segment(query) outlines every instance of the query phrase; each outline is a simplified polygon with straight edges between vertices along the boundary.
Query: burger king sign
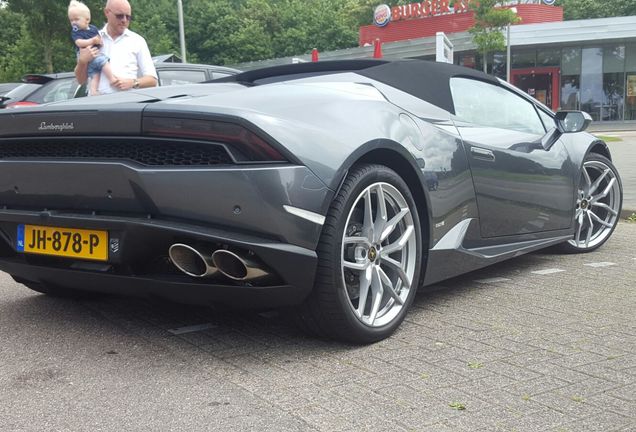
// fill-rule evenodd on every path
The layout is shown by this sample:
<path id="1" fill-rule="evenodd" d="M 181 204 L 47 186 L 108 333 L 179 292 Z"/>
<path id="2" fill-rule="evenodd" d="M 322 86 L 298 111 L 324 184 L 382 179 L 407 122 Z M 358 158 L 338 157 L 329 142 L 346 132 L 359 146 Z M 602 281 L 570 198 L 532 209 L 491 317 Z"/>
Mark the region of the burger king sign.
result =
<path id="1" fill-rule="evenodd" d="M 379 27 L 383 27 L 387 25 L 391 20 L 391 8 L 385 4 L 381 4 L 375 8 L 374 13 L 374 24 Z"/>

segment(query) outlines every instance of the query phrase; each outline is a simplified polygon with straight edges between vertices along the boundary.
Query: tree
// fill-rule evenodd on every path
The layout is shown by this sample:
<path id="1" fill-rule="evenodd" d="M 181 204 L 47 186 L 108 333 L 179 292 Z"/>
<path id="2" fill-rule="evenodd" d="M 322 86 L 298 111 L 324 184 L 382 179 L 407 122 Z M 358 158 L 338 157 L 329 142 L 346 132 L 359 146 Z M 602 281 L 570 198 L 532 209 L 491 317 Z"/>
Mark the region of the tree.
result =
<path id="1" fill-rule="evenodd" d="M 491 52 L 505 50 L 506 46 L 503 31 L 507 26 L 515 23 L 520 20 L 513 11 L 507 8 L 494 7 L 499 4 L 499 0 L 481 0 L 470 2 L 470 8 L 475 12 L 475 23 L 469 30 L 473 37 L 473 42 L 477 45 L 478 49 L 483 55 L 483 64 L 484 72 L 487 72 L 487 54 Z"/>
<path id="2" fill-rule="evenodd" d="M 605 0 L 601 1 L 595 0 L 557 0 L 555 4 L 563 7 L 565 20 L 574 20 L 596 18 L 620 16 L 627 16 L 636 15 L 636 0 Z"/>

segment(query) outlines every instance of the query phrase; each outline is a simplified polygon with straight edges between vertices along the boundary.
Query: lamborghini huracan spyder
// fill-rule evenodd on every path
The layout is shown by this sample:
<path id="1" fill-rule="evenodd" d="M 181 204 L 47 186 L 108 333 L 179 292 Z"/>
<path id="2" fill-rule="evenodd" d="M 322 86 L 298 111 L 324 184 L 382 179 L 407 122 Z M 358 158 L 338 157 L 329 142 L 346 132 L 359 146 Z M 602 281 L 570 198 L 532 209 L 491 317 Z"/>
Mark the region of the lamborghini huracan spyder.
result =
<path id="1" fill-rule="evenodd" d="M 497 78 L 458 66 L 414 60 L 406 61 L 355 60 L 287 65 L 246 72 L 209 83 L 139 90 L 0 112 L 0 268 L 31 289 L 48 294 L 71 296 L 91 292 L 161 296 L 189 303 L 217 302 L 248 307 L 283 307 L 293 310 L 301 325 L 315 334 L 356 343 L 368 343 L 388 337 L 401 324 L 418 288 L 530 251 L 555 245 L 569 252 L 591 252 L 610 238 L 619 218 L 622 200 L 621 180 L 605 143 L 584 131 L 592 119 L 584 112 L 552 112 L 544 105 Z"/>

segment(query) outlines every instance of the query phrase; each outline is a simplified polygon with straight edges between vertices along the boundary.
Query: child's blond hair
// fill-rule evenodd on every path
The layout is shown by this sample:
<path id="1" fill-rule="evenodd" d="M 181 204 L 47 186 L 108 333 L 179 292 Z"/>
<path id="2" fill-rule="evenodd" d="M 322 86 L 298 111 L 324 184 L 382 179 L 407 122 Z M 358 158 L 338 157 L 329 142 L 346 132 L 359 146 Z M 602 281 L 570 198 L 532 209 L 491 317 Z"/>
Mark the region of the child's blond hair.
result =
<path id="1" fill-rule="evenodd" d="M 68 7 L 68 13 L 69 13 L 74 10 L 80 13 L 80 15 L 89 20 L 91 19 L 91 15 L 90 10 L 83 2 L 76 0 L 71 0 Z"/>

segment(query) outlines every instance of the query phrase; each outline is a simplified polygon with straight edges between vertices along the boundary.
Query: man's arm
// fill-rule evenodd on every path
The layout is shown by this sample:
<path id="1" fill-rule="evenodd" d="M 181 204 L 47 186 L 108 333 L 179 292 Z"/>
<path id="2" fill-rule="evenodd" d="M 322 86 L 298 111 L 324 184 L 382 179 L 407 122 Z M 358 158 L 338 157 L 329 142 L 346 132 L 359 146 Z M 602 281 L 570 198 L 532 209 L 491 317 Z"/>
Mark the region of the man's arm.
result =
<path id="1" fill-rule="evenodd" d="M 127 78 L 116 79 L 112 85 L 120 90 L 127 90 L 134 89 L 135 81 L 139 82 L 138 83 L 138 88 L 142 88 L 153 87 L 157 86 L 157 79 L 153 76 L 149 75 L 145 75 L 137 79 L 133 79 Z"/>
<path id="2" fill-rule="evenodd" d="M 89 47 L 79 49 L 79 54 L 76 66 L 74 72 L 77 80 L 80 84 L 84 84 L 88 78 L 88 63 L 94 59 L 99 53 L 99 49 L 91 46 Z"/>

